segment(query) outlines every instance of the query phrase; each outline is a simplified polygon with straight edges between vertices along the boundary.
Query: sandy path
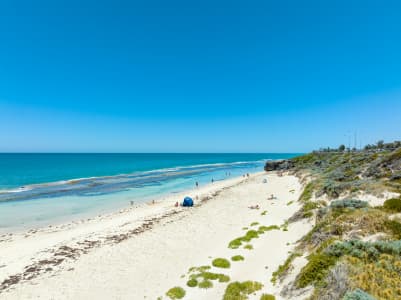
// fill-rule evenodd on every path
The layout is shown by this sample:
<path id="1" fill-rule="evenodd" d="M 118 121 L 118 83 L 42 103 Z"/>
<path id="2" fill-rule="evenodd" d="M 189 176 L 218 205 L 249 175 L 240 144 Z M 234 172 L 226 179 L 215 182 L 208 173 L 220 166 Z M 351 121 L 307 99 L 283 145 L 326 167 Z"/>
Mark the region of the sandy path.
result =
<path id="1" fill-rule="evenodd" d="M 145 231 L 137 235 L 133 235 L 119 243 L 105 242 L 105 236 L 124 232 L 137 226 L 146 219 L 156 218 L 174 210 L 170 206 L 177 199 L 173 197 L 160 204 L 144 208 L 146 213 L 137 211 L 133 214 L 129 211 L 79 224 L 72 225 L 54 232 L 39 232 L 25 239 L 20 236 L 14 236 L 10 242 L 1 242 L 8 245 L 8 250 L 0 250 L 0 257 L 6 254 L 5 267 L 0 269 L 4 276 L 16 271 L 30 259 L 37 256 L 41 249 L 58 247 L 63 243 L 86 239 L 100 240 L 102 245 L 90 249 L 87 254 L 82 254 L 76 259 L 65 260 L 51 272 L 47 272 L 25 282 L 21 282 L 2 292 L 1 299 L 155 299 L 159 296 L 163 296 L 170 287 L 181 285 L 187 290 L 186 299 L 221 299 L 227 284 L 216 283 L 214 288 L 206 290 L 185 287 L 186 278 L 181 278 L 190 267 L 210 264 L 213 257 L 221 257 L 228 258 L 239 253 L 245 257 L 245 262 L 233 262 L 231 268 L 225 272 L 233 280 L 257 280 L 264 284 L 264 291 L 274 293 L 275 289 L 270 282 L 271 273 L 284 261 L 293 246 L 286 243 L 293 243 L 309 230 L 311 226 L 307 223 L 296 223 L 291 225 L 288 231 L 271 231 L 252 242 L 254 250 L 236 249 L 227 249 L 228 242 L 244 233 L 241 228 L 257 221 L 262 225 L 280 225 L 299 208 L 297 202 L 288 207 L 287 203 L 298 198 L 300 190 L 300 185 L 297 179 L 291 176 L 277 177 L 276 175 L 256 174 L 245 180 L 241 178 L 219 183 L 197 191 L 199 197 L 219 193 L 199 207 L 188 209 L 179 209 L 177 213 L 153 222 Z M 41 244 L 34 247 L 35 251 L 21 255 L 13 254 L 12 250 L 19 246 L 27 247 L 36 243 Z M 261 210 L 251 210 L 246 207 L 253 204 L 260 204 Z M 272 193 L 279 198 L 275 201 L 266 201 L 266 197 Z M 15 260 L 19 255 L 24 262 L 19 265 Z M 265 216 L 260 215 L 263 210 L 269 211 Z M 264 178 L 268 178 L 268 184 L 262 182 Z"/>

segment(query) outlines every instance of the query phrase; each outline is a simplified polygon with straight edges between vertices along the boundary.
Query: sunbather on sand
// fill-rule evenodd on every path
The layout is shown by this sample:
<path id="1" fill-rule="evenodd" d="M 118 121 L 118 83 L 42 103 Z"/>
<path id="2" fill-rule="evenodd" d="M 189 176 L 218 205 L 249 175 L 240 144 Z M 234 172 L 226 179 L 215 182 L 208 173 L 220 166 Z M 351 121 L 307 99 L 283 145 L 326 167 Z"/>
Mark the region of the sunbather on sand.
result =
<path id="1" fill-rule="evenodd" d="M 247 208 L 251 209 L 259 209 L 260 208 L 258 204 L 256 205 L 252 205 Z"/>
<path id="2" fill-rule="evenodd" d="M 266 200 L 272 200 L 276 199 L 276 198 L 272 193 L 269 198 Z"/>

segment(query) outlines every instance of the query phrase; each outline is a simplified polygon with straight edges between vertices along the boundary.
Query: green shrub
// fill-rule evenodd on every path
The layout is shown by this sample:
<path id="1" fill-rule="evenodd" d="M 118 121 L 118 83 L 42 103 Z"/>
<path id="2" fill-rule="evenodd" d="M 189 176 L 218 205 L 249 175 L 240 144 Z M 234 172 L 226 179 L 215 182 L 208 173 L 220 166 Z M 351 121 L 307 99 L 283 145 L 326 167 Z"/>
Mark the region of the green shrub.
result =
<path id="1" fill-rule="evenodd" d="M 365 292 L 360 289 L 357 289 L 351 292 L 348 292 L 344 295 L 343 300 L 374 300 L 376 299 L 369 294 Z"/>
<path id="2" fill-rule="evenodd" d="M 171 288 L 166 294 L 170 299 L 182 299 L 185 295 L 186 293 L 184 289 L 180 287 L 173 287 L 175 288 Z"/>
<path id="3" fill-rule="evenodd" d="M 337 200 L 333 201 L 330 203 L 330 207 L 334 209 L 343 208 L 354 208 L 356 209 L 368 207 L 368 202 L 360 200 L 349 199 L 345 199 L 343 200 Z"/>
<path id="4" fill-rule="evenodd" d="M 208 280 L 205 280 L 201 281 L 198 285 L 198 287 L 204 289 L 208 289 L 213 287 L 213 285 L 212 281 Z"/>
<path id="5" fill-rule="evenodd" d="M 325 251 L 328 255 L 339 257 L 344 255 L 348 255 L 360 258 L 364 258 L 369 259 L 374 261 L 382 254 L 397 255 L 401 255 L 401 240 L 392 241 L 388 241 L 366 242 L 359 240 L 349 240 L 351 241 L 338 242 L 333 244 L 328 247 Z"/>
<path id="6" fill-rule="evenodd" d="M 330 267 L 334 265 L 336 261 L 336 258 L 330 255 L 323 253 L 319 253 L 317 254 L 313 254 L 309 256 L 307 265 L 303 267 L 297 279 L 297 285 L 299 288 L 303 288 L 311 284 L 321 282 L 326 276 Z"/>
<path id="7" fill-rule="evenodd" d="M 226 289 L 223 298 L 223 300 L 244 300 L 248 299 L 248 295 L 249 295 L 261 289 L 263 286 L 261 283 L 252 281 L 247 281 L 243 282 L 234 282 L 229 284 Z"/>
<path id="8" fill-rule="evenodd" d="M 397 212 L 401 212 L 401 198 L 391 198 L 393 199 L 389 199 L 384 202 L 383 206 L 385 209 Z"/>
<path id="9" fill-rule="evenodd" d="M 222 268 L 230 268 L 230 263 L 227 259 L 223 258 L 217 258 L 212 261 L 212 265 L 215 267 Z"/>
<path id="10" fill-rule="evenodd" d="M 393 236 L 397 239 L 401 239 L 401 223 L 398 222 L 393 220 L 389 220 L 385 222 L 385 226 L 392 232 Z"/>
<path id="11" fill-rule="evenodd" d="M 231 257 L 231 260 L 234 261 L 243 261 L 244 259 L 244 257 L 240 255 L 238 255 Z"/>
<path id="12" fill-rule="evenodd" d="M 294 203 L 294 201 L 290 201 L 285 205 L 289 206 Z"/>
<path id="13" fill-rule="evenodd" d="M 250 226 L 254 226 L 259 225 L 259 222 L 254 222 L 250 224 Z"/>
<path id="14" fill-rule="evenodd" d="M 266 210 L 262 212 L 261 215 L 263 216 L 267 214 L 267 211 Z"/>
<path id="15" fill-rule="evenodd" d="M 274 295 L 270 294 L 262 294 L 260 298 L 260 300 L 274 300 L 276 299 Z"/>
<path id="16" fill-rule="evenodd" d="M 194 278 L 191 279 L 187 281 L 187 286 L 192 287 L 196 287 L 198 283 L 198 281 Z"/>

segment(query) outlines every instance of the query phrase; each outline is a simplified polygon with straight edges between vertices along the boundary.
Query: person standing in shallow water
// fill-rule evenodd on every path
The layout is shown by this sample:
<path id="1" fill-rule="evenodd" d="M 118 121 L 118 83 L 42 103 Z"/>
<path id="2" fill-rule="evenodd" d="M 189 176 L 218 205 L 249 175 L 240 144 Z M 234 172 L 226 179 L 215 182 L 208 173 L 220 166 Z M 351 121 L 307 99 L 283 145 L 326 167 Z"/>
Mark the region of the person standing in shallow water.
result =
<path id="1" fill-rule="evenodd" d="M 197 181 L 196 183 L 196 187 L 197 189 L 199 185 Z"/>

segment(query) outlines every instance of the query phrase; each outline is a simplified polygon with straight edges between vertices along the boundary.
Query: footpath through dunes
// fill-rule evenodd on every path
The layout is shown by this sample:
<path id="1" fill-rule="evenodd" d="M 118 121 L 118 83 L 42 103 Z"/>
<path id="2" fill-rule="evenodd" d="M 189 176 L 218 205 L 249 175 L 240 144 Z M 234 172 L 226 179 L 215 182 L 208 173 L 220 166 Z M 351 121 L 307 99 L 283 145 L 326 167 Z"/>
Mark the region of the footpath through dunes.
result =
<path id="1" fill-rule="evenodd" d="M 168 299 L 165 292 L 176 286 L 181 286 L 186 292 L 184 299 L 221 299 L 228 284 L 237 281 L 243 282 L 248 280 L 260 282 L 263 286 L 255 295 L 250 295 L 250 299 L 259 299 L 262 293 L 275 294 L 275 288 L 270 281 L 273 272 L 283 263 L 294 246 L 293 243 L 310 230 L 311 226 L 306 220 L 288 225 L 284 222 L 300 208 L 298 202 L 301 186 L 295 176 L 278 176 L 273 174 L 259 173 L 226 186 L 222 185 L 219 193 L 215 192 L 213 197 L 201 205 L 164 218 L 152 225 L 151 229 L 130 237 L 118 243 L 111 243 L 96 247 L 78 259 L 64 262 L 58 272 L 41 275 L 29 281 L 19 283 L 3 292 L 1 296 L 5 299 L 86 299 L 90 298 L 105 299 Z M 196 267 L 209 265 L 208 275 L 214 278 L 217 273 L 219 278 L 211 280 L 213 287 L 203 288 L 209 286 L 208 282 L 196 287 L 187 287 L 187 281 L 195 274 L 199 273 Z M 251 230 L 258 232 L 257 237 L 251 233 L 239 245 L 235 241 L 229 249 L 230 242 L 246 235 Z M 219 268 L 224 260 L 218 260 L 212 265 L 215 258 L 229 259 L 230 268 Z M 248 209 L 254 205 L 259 205 L 260 209 Z M 266 200 L 272 194 L 278 199 Z M 124 224 L 119 224 L 118 228 L 123 232 Z M 232 256 L 237 256 L 237 261 L 232 260 Z"/>

